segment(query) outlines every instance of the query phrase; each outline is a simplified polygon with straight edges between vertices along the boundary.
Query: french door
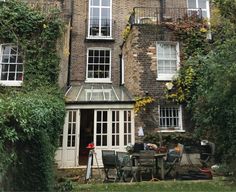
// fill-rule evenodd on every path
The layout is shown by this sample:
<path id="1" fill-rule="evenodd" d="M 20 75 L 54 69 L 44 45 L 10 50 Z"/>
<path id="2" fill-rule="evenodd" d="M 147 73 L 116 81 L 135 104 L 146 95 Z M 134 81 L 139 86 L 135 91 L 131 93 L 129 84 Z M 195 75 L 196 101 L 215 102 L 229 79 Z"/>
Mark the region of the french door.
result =
<path id="1" fill-rule="evenodd" d="M 134 141 L 134 130 L 133 115 L 133 111 L 131 110 L 115 110 L 111 109 L 113 110 L 95 110 L 94 117 L 94 137 L 95 149 L 97 156 L 98 162 L 101 166 L 102 165 L 102 161 L 101 152 L 103 149 L 110 149 L 114 150 L 123 151 L 125 150 L 125 146 L 129 143 L 133 143 Z"/>
<path id="2" fill-rule="evenodd" d="M 80 115 L 79 110 L 75 109 L 76 110 L 67 110 L 63 131 L 60 136 L 59 147 L 56 153 L 56 160 L 58 163 L 60 168 L 61 167 L 74 167 L 78 166 L 79 138 L 79 127 Z"/>

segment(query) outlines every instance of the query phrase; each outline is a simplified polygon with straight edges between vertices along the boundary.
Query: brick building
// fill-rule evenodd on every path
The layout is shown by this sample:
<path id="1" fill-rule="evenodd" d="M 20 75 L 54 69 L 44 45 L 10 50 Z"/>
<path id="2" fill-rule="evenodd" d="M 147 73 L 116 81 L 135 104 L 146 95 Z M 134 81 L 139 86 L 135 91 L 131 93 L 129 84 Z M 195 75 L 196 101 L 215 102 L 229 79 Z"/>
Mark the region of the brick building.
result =
<path id="1" fill-rule="evenodd" d="M 66 22 L 67 29 L 62 39 L 57 45 L 61 56 L 61 72 L 59 78 L 59 84 L 66 89 L 65 97 L 67 114 L 65 120 L 65 124 L 60 139 L 60 144 L 55 157 L 59 167 L 75 167 L 86 165 L 88 153 L 86 147 L 89 143 L 94 142 L 99 163 L 101 163 L 101 149 L 107 149 L 124 150 L 128 143 L 134 143 L 139 140 L 138 131 L 141 127 L 145 134 L 158 131 L 173 132 L 183 132 L 188 129 L 187 118 L 184 112 L 184 107 L 168 102 L 163 98 L 166 85 L 176 73 L 180 62 L 179 56 L 181 48 L 181 42 L 177 42 L 171 31 L 160 27 L 162 22 L 170 22 L 188 14 L 196 13 L 205 17 L 209 17 L 209 0 L 108 0 L 83 0 L 46 1 L 41 0 L 40 3 L 56 3 L 60 5 Z M 135 116 L 134 112 L 135 96 L 143 97 L 148 96 L 155 98 L 155 102 L 149 105 L 146 110 Z M 3 82 L 7 86 L 15 84 L 19 86 L 22 79 L 7 79 Z M 123 32 L 130 23 L 133 27 L 124 42 Z M 4 45 L 1 45 L 0 63 L 1 67 Z M 0 74 L 3 79 L 3 71 L 0 67 Z"/>
<path id="2" fill-rule="evenodd" d="M 90 142 L 94 142 L 99 164 L 101 163 L 101 149 L 125 150 L 126 145 L 139 140 L 138 131 L 142 127 L 144 134 L 159 131 L 170 132 L 184 132 L 188 129 L 187 116 L 184 112 L 184 107 L 167 101 L 163 98 L 166 85 L 176 73 L 180 62 L 179 56 L 181 48 L 181 42 L 177 42 L 171 31 L 158 27 L 164 22 L 170 22 L 190 14 L 196 14 L 200 16 L 209 17 L 209 0 L 183 0 L 179 1 L 169 0 L 150 0 L 146 1 L 136 0 L 88 0 L 82 1 L 74 0 L 72 5 L 71 42 L 69 69 L 69 87 L 65 95 L 66 99 L 67 113 L 64 130 L 61 136 L 61 146 L 57 152 L 56 158 L 60 167 L 80 166 L 86 164 L 88 151 L 86 147 Z M 135 96 L 143 97 L 148 96 L 155 98 L 155 102 L 148 106 L 145 112 L 134 115 Z M 132 28 L 125 42 L 122 34 L 128 24 L 132 24 Z"/>

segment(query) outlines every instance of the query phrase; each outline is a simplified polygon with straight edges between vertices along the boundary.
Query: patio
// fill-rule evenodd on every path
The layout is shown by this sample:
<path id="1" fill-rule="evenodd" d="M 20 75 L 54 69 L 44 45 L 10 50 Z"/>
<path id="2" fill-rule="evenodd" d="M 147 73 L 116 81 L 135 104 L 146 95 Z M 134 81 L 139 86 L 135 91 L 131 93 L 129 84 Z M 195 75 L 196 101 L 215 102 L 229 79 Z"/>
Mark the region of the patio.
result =
<path id="1" fill-rule="evenodd" d="M 177 180 L 211 180 L 212 176 L 208 169 L 202 169 L 202 172 L 200 172 L 200 166 L 193 165 L 189 164 L 182 165 L 180 164 L 184 150 L 183 146 L 179 149 L 181 153 L 175 154 L 174 156 L 170 156 L 170 149 L 168 153 L 162 149 L 150 150 L 143 150 L 144 145 L 138 144 L 131 153 L 112 150 L 103 150 L 103 162 L 104 166 L 97 168 L 95 158 L 94 161 L 95 163 L 92 168 L 92 173 L 91 177 L 85 181 L 86 169 L 71 169 L 68 174 L 69 180 L 80 184 L 85 183 L 122 183 L 126 182 L 131 183 L 140 183 L 140 181 L 152 181 Z M 62 173 L 64 171 L 60 170 L 58 171 Z"/>

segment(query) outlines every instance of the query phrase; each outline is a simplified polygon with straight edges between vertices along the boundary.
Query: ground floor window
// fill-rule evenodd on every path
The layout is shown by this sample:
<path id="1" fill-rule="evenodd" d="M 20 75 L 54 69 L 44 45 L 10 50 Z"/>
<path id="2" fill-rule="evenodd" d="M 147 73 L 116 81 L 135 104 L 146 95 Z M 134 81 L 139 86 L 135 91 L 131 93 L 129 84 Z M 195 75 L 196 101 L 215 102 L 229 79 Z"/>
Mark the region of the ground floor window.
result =
<path id="1" fill-rule="evenodd" d="M 181 130 L 182 128 L 182 110 L 181 106 L 170 106 L 160 105 L 159 108 L 159 126 L 160 128 L 166 130 L 164 129 L 168 129 Z"/>

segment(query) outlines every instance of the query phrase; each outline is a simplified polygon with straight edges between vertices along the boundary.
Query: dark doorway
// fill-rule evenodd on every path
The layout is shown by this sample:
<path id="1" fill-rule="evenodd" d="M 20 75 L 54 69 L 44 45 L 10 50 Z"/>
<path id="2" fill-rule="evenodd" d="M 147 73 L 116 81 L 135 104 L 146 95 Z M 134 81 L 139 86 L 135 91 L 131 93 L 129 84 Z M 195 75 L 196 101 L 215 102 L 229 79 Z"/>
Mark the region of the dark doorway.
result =
<path id="1" fill-rule="evenodd" d="M 79 156 L 79 165 L 85 165 L 87 164 L 89 149 L 86 148 L 89 143 L 93 142 L 94 128 L 94 110 L 92 109 L 81 109 L 80 111 L 81 116 L 80 123 L 80 137 Z"/>

